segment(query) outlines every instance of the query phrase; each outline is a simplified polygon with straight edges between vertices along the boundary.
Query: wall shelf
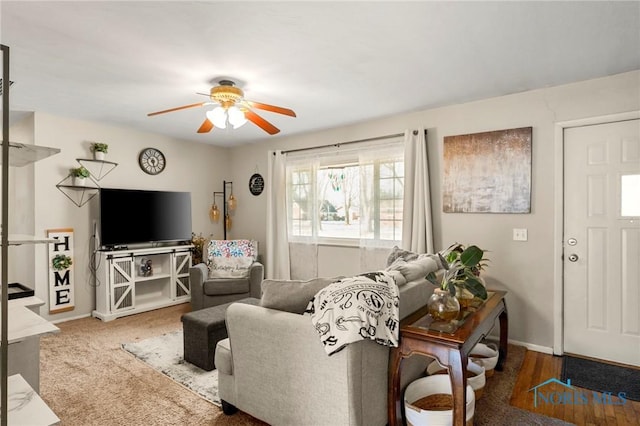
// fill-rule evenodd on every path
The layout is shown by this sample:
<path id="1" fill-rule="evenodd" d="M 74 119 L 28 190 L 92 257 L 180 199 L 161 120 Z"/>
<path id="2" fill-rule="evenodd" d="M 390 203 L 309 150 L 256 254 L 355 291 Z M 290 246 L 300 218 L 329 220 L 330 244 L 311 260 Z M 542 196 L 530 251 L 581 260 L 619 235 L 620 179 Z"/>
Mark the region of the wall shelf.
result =
<path id="1" fill-rule="evenodd" d="M 37 237 L 32 235 L 20 234 L 8 234 L 9 245 L 37 244 L 44 243 L 55 243 L 56 241 L 55 239 L 46 237 Z"/>
<path id="2" fill-rule="evenodd" d="M 119 164 L 114 162 L 103 160 L 90 159 L 86 159 L 78 158 L 77 161 L 90 172 L 90 177 L 96 181 L 99 181 L 112 171 Z"/>
<path id="3" fill-rule="evenodd" d="M 60 149 L 13 142 L 9 142 L 9 166 L 17 167 L 21 167 L 38 161 L 60 152 Z M 0 163 L 2 162 L 0 158 Z"/>
<path id="4" fill-rule="evenodd" d="M 73 176 L 70 174 L 55 186 L 77 206 L 81 207 L 88 202 L 98 194 L 100 187 L 98 182 L 117 167 L 118 163 L 104 160 L 77 158 L 76 161 L 88 170 L 90 174 L 86 181 L 90 184 L 81 186 L 73 184 Z"/>
<path id="5" fill-rule="evenodd" d="M 91 179 L 86 181 L 94 185 L 85 185 L 83 186 L 73 185 L 73 176 L 70 174 L 55 186 L 78 207 L 82 207 L 94 197 L 98 194 L 100 188 Z"/>

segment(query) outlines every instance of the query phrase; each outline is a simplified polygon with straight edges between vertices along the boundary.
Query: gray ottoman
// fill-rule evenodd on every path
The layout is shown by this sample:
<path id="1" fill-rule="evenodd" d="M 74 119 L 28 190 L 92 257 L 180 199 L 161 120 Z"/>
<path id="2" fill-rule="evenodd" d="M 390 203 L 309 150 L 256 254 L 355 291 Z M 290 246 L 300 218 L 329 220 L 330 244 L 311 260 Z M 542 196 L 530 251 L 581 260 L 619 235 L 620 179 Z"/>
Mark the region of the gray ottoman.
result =
<path id="1" fill-rule="evenodd" d="M 205 370 L 210 371 L 215 368 L 214 359 L 215 349 L 218 342 L 228 337 L 226 328 L 225 319 L 226 309 L 233 303 L 242 303 L 254 305 L 260 305 L 260 299 L 254 298 L 245 298 L 238 301 L 203 309 L 188 313 L 182 315 L 181 320 L 183 324 L 183 335 L 184 359 L 189 362 Z"/>

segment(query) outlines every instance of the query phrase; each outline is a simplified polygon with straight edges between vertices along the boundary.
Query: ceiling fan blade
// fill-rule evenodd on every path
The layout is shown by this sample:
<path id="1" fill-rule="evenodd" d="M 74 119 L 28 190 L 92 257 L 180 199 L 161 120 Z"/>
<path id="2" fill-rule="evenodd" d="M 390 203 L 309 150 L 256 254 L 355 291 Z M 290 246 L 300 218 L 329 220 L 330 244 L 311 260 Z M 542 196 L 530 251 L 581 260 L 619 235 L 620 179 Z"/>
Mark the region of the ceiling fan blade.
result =
<path id="1" fill-rule="evenodd" d="M 149 116 L 153 116 L 166 113 L 182 110 L 196 107 L 200 107 L 205 105 L 209 103 L 210 102 L 198 102 L 200 103 L 191 104 L 165 110 L 150 113 L 146 114 Z"/>
<path id="2" fill-rule="evenodd" d="M 197 131 L 197 133 L 207 133 L 211 131 L 214 127 L 213 123 L 207 118 L 206 117 L 203 123 L 202 123 L 200 127 Z"/>
<path id="3" fill-rule="evenodd" d="M 245 116 L 247 119 L 255 124 L 271 135 L 278 134 L 280 130 L 254 112 L 250 110 L 245 110 Z"/>
<path id="4" fill-rule="evenodd" d="M 276 106 L 257 102 L 245 100 L 244 102 L 249 106 L 255 108 L 263 110 L 277 113 L 293 117 L 296 117 L 296 113 L 293 110 L 286 108 Z"/>

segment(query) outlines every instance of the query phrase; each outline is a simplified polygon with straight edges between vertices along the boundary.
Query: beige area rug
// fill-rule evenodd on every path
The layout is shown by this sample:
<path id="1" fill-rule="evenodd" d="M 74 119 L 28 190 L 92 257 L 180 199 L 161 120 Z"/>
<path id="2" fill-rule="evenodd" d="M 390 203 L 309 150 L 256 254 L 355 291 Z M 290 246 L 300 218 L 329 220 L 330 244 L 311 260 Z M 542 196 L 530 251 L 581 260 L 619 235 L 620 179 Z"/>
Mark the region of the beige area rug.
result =
<path id="1" fill-rule="evenodd" d="M 222 406 L 218 395 L 218 370 L 206 371 L 184 360 L 183 341 L 183 330 L 179 330 L 137 342 L 121 344 L 123 349 L 151 367 L 196 393 L 217 406 Z"/>
<path id="2" fill-rule="evenodd" d="M 62 332 L 41 339 L 41 380 L 40 393 L 44 400 L 60 418 L 63 425 L 130 425 L 265 425 L 243 412 L 227 417 L 218 407 L 121 349 L 123 342 L 138 342 L 181 330 L 180 316 L 190 309 L 188 303 L 119 319 L 106 323 L 94 318 L 87 318 L 57 324 Z M 510 345 L 505 371 L 496 373 L 488 381 L 483 396 L 476 404 L 475 425 L 560 425 L 566 423 L 510 406 L 509 401 L 526 349 Z"/>

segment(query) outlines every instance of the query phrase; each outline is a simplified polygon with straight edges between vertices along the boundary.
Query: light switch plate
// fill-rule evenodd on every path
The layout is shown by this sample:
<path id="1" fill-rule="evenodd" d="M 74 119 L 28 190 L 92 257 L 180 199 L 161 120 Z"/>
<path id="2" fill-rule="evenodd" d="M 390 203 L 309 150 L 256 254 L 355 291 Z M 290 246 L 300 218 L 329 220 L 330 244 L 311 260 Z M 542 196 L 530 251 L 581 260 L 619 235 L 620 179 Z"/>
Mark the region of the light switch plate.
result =
<path id="1" fill-rule="evenodd" d="M 527 241 L 528 239 L 528 233 L 526 228 L 514 228 L 513 231 L 513 240 L 516 241 Z"/>

